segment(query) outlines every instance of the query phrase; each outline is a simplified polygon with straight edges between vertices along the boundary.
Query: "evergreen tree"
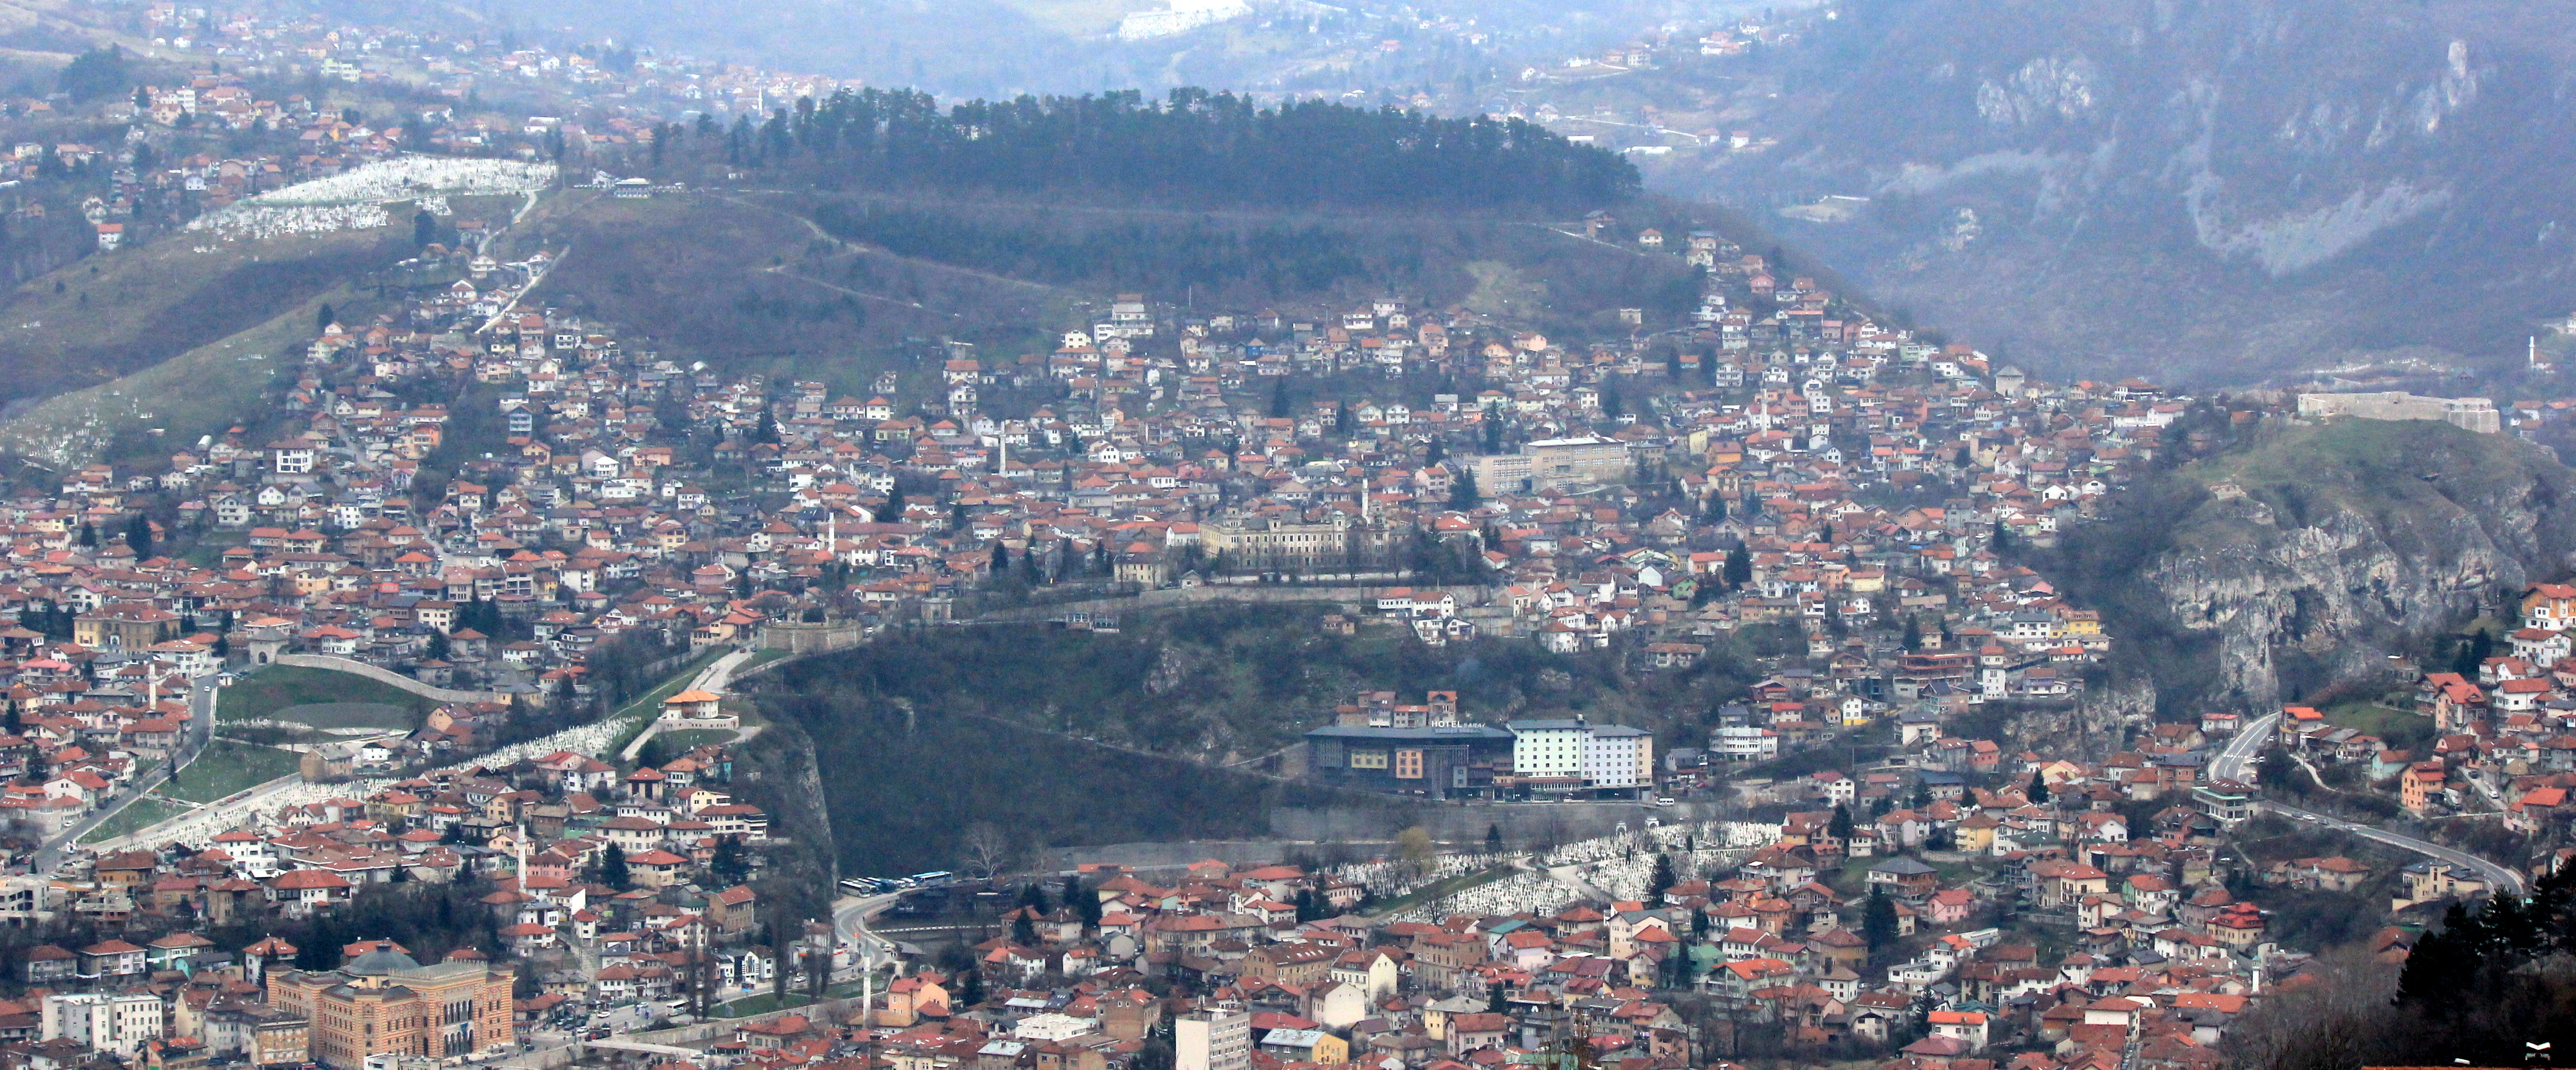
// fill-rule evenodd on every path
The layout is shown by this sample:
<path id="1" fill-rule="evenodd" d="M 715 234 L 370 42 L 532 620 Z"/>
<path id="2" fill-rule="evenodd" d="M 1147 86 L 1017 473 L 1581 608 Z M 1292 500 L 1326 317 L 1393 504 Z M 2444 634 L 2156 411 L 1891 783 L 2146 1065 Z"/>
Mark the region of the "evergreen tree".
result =
<path id="1" fill-rule="evenodd" d="M 1452 481 L 1450 508 L 1462 511 L 1471 510 L 1481 504 L 1481 494 L 1472 468 L 1462 465 Z"/>
<path id="2" fill-rule="evenodd" d="M 1075 912 L 1087 929 L 1097 927 L 1102 913 L 1099 898 L 1084 888 L 1079 875 L 1068 874 L 1065 879 L 1060 895 L 1061 900 Z"/>
<path id="3" fill-rule="evenodd" d="M 124 535 L 125 540 L 140 560 L 152 556 L 153 542 L 150 522 L 147 516 L 141 513 L 135 513 L 130 516 L 127 522 Z"/>
<path id="4" fill-rule="evenodd" d="M 79 529 L 77 535 L 78 545 L 84 549 L 95 549 L 98 545 L 98 537 L 94 526 L 88 521 L 84 520 Z"/>
<path id="5" fill-rule="evenodd" d="M 632 888 L 632 877 L 624 852 L 613 843 L 604 848 L 598 868 L 597 882 L 620 891 Z"/>
<path id="6" fill-rule="evenodd" d="M 1909 613 L 1904 619 L 1900 643 L 1902 650 L 1909 653 L 1920 651 L 1922 642 L 1922 631 L 1915 615 Z"/>
<path id="7" fill-rule="evenodd" d="M 1854 835 L 1854 825 L 1849 809 L 1845 804 L 1837 803 L 1834 808 L 1828 826 L 1828 835 L 1847 845 Z"/>
<path id="8" fill-rule="evenodd" d="M 739 835 L 727 835 L 718 839 L 708 866 L 712 878 L 717 884 L 728 887 L 742 884 L 750 878 L 750 867 Z"/>
<path id="9" fill-rule="evenodd" d="M 1740 588 L 1751 581 L 1752 575 L 1752 567 L 1751 556 L 1747 547 L 1739 543 L 1728 551 L 1723 567 L 1723 577 L 1730 588 Z"/>
<path id="10" fill-rule="evenodd" d="M 2409 952 L 2399 977 L 2395 1003 L 2445 1018 L 2457 1013 L 2473 991 L 2480 964 L 2480 931 L 2463 906 L 2455 903 L 2447 910 L 2442 930 L 2425 934 Z"/>
<path id="11" fill-rule="evenodd" d="M 1497 982 L 1489 984 L 1486 1012 L 1496 1014 L 1508 1014 L 1510 1009 L 1508 994 L 1504 985 Z"/>
<path id="12" fill-rule="evenodd" d="M 1012 926 L 1012 942 L 1020 947 L 1031 948 L 1039 947 L 1041 943 L 1027 911 L 1024 909 L 1016 913 Z"/>
<path id="13" fill-rule="evenodd" d="M 2491 629 L 2479 628 L 2471 633 L 2469 637 L 2461 646 L 2452 670 L 2472 682 L 2477 680 L 2485 661 L 2494 654 L 2494 635 Z"/>
<path id="14" fill-rule="evenodd" d="M 1883 886 L 1873 886 L 1865 906 L 1862 935 L 1871 952 L 1875 953 L 1896 939 L 1899 921 L 1893 902 L 1885 896 Z"/>
<path id="15" fill-rule="evenodd" d="M 1175 1046 L 1164 1029 L 1158 1028 L 1147 1035 L 1136 1054 L 1130 1059 L 1129 1070 L 1176 1070 L 1177 1064 Z"/>
<path id="16" fill-rule="evenodd" d="M 2044 805 L 2050 800 L 2050 789 L 2043 771 L 2034 769 L 2026 793 L 2027 800 L 2034 805 Z"/>
<path id="17" fill-rule="evenodd" d="M 1505 843 L 1497 823 L 1489 823 L 1489 827 L 1485 837 L 1485 844 L 1487 853 L 1499 854 L 1505 849 Z"/>
<path id="18" fill-rule="evenodd" d="M 1669 853 L 1658 853 L 1651 873 L 1645 902 L 1649 909 L 1661 908 L 1665 903 L 1666 892 L 1678 881 Z"/>

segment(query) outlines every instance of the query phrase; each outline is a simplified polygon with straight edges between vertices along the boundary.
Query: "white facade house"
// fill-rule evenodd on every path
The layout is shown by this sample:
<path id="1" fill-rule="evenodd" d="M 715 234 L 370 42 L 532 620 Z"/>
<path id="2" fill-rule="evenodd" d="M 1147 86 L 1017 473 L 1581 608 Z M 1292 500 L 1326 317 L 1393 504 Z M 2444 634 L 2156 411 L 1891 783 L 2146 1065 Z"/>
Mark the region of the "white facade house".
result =
<path id="1" fill-rule="evenodd" d="M 162 1037 L 164 1014 L 160 997 L 150 994 L 93 994 L 47 995 L 41 1007 L 41 1040 L 68 1039 L 101 1052 L 112 1052 L 131 1057 L 140 1054 L 147 1043 Z"/>
<path id="2" fill-rule="evenodd" d="M 1723 760 L 1733 762 L 1753 762 L 1771 760 L 1779 755 L 1779 738 L 1775 730 L 1753 726 L 1729 726 L 1717 730 L 1712 737 L 1711 750 Z"/>

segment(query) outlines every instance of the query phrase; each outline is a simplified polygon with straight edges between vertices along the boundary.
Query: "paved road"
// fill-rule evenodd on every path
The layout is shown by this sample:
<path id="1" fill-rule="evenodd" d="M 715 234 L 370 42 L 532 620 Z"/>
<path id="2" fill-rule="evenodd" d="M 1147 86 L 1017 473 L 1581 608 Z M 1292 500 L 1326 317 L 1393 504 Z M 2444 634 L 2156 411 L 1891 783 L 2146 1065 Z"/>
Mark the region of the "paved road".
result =
<path id="1" fill-rule="evenodd" d="M 79 839 L 167 780 L 170 772 L 194 761 L 212 738 L 219 689 L 214 674 L 192 679 L 187 739 L 183 739 L 180 751 L 153 772 L 137 778 L 127 791 L 120 794 L 108 805 L 93 812 L 41 847 L 34 857 L 34 873 L 50 875 L 60 866 Z"/>
<path id="2" fill-rule="evenodd" d="M 2508 867 L 2490 860 L 2424 840 L 2396 833 L 2374 826 L 2359 824 L 2277 803 L 2267 801 L 2259 804 L 2264 808 L 2299 819 L 2465 867 L 2477 873 L 2493 886 L 2516 895 L 2525 894 L 2527 889 L 2522 875 Z"/>
<path id="3" fill-rule="evenodd" d="M 725 694 L 734 670 L 757 653 L 755 649 L 743 648 L 727 653 L 701 669 L 683 690 L 701 690 L 720 695 Z M 643 715 L 654 718 L 618 755 L 622 760 L 633 761 L 648 741 L 661 733 L 664 724 L 658 719 L 659 710 L 647 710 Z M 738 730 L 737 741 L 747 739 L 758 733 L 756 727 Z"/>
<path id="4" fill-rule="evenodd" d="M 2257 719 L 2243 727 L 2209 765 L 2210 779 L 2252 784 L 2254 776 L 2254 762 L 2274 732 L 2281 714 L 2273 713 Z"/>
<path id="5" fill-rule="evenodd" d="M 865 897 L 844 896 L 836 901 L 834 912 L 835 927 L 841 940 L 858 945 L 861 958 L 866 961 L 889 961 L 896 955 L 893 942 L 871 931 L 868 924 L 873 917 L 894 905 L 901 898 L 898 892 Z"/>
<path id="6" fill-rule="evenodd" d="M 2348 821 L 2272 801 L 2262 801 L 2258 805 L 2273 812 L 2472 869 L 2493 886 L 2518 896 L 2527 890 L 2523 876 L 2505 865 L 2422 839 L 2363 824 Z M 2270 742 L 2281 715 L 2275 712 L 2248 723 L 2208 766 L 2212 780 L 2231 780 L 2251 784 L 2254 779 L 2254 764 L 2261 751 Z"/>

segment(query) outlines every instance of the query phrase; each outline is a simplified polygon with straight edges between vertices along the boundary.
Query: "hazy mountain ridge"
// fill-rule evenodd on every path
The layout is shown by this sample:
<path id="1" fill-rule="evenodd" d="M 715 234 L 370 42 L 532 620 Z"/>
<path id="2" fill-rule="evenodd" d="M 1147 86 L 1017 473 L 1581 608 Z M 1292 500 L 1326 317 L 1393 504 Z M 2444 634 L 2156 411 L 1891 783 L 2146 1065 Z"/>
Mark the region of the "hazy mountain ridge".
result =
<path id="1" fill-rule="evenodd" d="M 2569 202 L 2569 45 L 2576 5 L 2394 2 L 2091 0 L 2039 9 L 2011 0 L 1867 0 L 1844 8 L 1799 58 L 1787 82 L 1809 114 L 1766 160 L 1662 179 L 1690 191 L 1777 203 L 1829 193 L 1872 197 L 1857 223 L 1783 227 L 1879 295 L 2016 359 L 2058 372 L 2148 372 L 2238 382 L 2355 354 L 2425 345 L 2483 363 L 2515 357 L 2536 319 L 2576 305 L 2565 276 L 2575 255 L 2560 206 Z"/>
<path id="2" fill-rule="evenodd" d="M 1245 0 L 1236 13 L 1175 33 L 1122 37 L 1125 17 L 1191 6 L 1238 10 L 1235 4 L 1161 0 L 713 0 L 676 7 L 646 7 L 595 0 L 501 0 L 449 11 L 522 36 L 588 40 L 611 36 L 622 43 L 803 73 L 966 96 L 1096 92 L 1140 88 L 1150 92 L 1186 85 L 1311 92 L 1402 90 L 1463 79 L 1488 85 L 1522 64 L 1625 37 L 1644 27 L 1705 9 L 1668 0 L 1577 0 L 1542 4 L 1523 0 L 1443 0 L 1406 4 L 1359 0 L 1329 5 L 1297 0 Z M 331 9 L 358 17 L 402 19 L 412 14 L 383 0 L 331 0 Z"/>

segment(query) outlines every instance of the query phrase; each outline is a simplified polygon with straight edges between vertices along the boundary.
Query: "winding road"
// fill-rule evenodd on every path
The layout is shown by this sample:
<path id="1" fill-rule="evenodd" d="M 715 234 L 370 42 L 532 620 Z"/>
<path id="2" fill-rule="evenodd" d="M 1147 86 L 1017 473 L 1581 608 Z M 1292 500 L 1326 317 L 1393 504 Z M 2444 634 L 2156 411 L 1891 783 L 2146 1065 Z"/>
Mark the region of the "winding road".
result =
<path id="1" fill-rule="evenodd" d="M 33 873 L 51 874 L 61 865 L 71 848 L 82 837 L 164 783 L 172 772 L 195 760 L 212 738 L 218 692 L 215 674 L 192 679 L 190 694 L 191 715 L 180 751 L 152 772 L 136 778 L 127 791 L 120 793 L 112 804 L 92 812 L 43 845 L 33 859 Z"/>
<path id="2" fill-rule="evenodd" d="M 2292 818 L 2451 863 L 2476 873 L 2493 887 L 2515 895 L 2527 894 L 2524 876 L 2511 867 L 2449 847 L 2374 826 L 2352 822 L 2268 800 L 2257 802 L 2258 807 Z M 2254 764 L 2265 744 L 2269 742 L 2282 714 L 2274 713 L 2249 722 L 2209 763 L 2210 779 L 2254 783 Z"/>

